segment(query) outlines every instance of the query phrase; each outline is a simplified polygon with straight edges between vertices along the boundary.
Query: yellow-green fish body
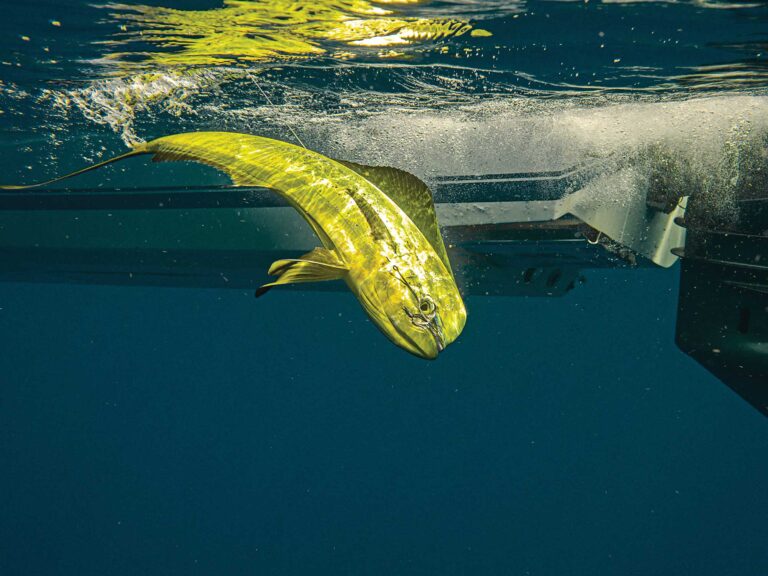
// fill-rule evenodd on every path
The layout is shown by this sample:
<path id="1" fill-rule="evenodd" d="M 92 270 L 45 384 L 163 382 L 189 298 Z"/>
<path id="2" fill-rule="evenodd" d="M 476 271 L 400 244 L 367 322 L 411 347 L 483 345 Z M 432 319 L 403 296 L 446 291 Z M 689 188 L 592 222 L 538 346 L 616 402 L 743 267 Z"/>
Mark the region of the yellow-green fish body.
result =
<path id="1" fill-rule="evenodd" d="M 396 344 L 421 357 L 433 358 L 459 335 L 466 321 L 466 311 L 453 277 L 438 226 L 429 189 L 416 177 L 397 169 L 365 166 L 333 160 L 318 153 L 281 141 L 252 135 L 224 132 L 196 132 L 163 137 L 138 146 L 135 150 L 119 158 L 137 154 L 154 154 L 156 161 L 187 160 L 205 163 L 227 172 L 235 185 L 268 187 L 280 194 L 306 219 L 323 244 L 300 258 L 274 262 L 269 271 L 278 279 L 258 289 L 257 296 L 275 285 L 342 278 L 380 329 Z"/>

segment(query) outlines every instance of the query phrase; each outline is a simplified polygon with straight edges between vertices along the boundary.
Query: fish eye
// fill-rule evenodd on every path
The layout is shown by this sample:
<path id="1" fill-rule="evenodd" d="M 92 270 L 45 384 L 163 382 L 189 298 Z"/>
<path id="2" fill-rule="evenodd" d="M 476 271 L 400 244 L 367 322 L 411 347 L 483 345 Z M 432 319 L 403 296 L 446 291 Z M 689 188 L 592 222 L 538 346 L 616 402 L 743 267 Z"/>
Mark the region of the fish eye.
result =
<path id="1" fill-rule="evenodd" d="M 436 305 L 432 299 L 425 295 L 419 302 L 419 309 L 424 316 L 428 317 L 433 315 L 436 311 Z"/>

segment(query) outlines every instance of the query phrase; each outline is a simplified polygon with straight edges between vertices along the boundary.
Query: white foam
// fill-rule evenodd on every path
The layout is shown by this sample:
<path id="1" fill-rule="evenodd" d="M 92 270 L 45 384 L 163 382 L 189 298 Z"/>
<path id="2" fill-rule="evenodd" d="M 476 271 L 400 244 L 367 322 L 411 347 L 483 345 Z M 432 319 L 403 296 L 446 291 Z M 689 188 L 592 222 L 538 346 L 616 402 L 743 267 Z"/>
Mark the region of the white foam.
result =
<path id="1" fill-rule="evenodd" d="M 649 145 L 660 144 L 702 163 L 716 162 L 726 143 L 748 132 L 768 132 L 768 97 L 739 95 L 671 101 L 612 102 L 603 100 L 580 105 L 578 100 L 536 100 L 528 98 L 500 99 L 472 106 L 422 111 L 394 111 L 354 121 L 348 118 L 342 123 L 314 123 L 308 128 L 320 135 L 311 139 L 326 143 L 329 153 L 362 161 L 396 165 L 423 176 L 481 174 L 562 170 L 593 159 L 632 154 Z"/>

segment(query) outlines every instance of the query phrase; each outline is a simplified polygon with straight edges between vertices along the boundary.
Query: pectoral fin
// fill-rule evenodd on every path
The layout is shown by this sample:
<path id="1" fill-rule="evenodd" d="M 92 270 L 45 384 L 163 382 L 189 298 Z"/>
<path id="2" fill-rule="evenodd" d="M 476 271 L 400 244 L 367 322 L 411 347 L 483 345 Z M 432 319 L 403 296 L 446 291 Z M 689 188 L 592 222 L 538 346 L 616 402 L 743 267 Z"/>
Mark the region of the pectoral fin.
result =
<path id="1" fill-rule="evenodd" d="M 286 284 L 321 281 L 340 279 L 347 273 L 348 269 L 334 252 L 323 248 L 316 248 L 298 259 L 286 259 L 275 261 L 267 273 L 278 276 L 276 280 L 262 286 L 255 292 L 255 296 L 259 297 L 275 286 Z"/>

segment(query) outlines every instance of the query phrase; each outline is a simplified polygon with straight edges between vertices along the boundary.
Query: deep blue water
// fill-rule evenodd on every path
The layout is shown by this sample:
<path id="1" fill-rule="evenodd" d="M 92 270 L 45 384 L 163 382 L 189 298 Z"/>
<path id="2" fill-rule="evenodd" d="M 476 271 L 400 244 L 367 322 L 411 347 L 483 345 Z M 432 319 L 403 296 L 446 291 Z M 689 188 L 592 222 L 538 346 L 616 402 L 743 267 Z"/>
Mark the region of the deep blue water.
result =
<path id="1" fill-rule="evenodd" d="M 768 425 L 766 418 L 674 345 L 680 268 L 623 267 L 584 269 L 585 283 L 562 297 L 467 296 L 469 319 L 462 337 L 432 363 L 410 357 L 380 335 L 349 292 L 274 291 L 257 301 L 250 290 L 0 282 L 0 575 L 269 574 L 621 575 L 674 574 L 753 576 L 768 574 Z M 667 137 L 665 113 L 698 119 L 697 97 L 714 106 L 707 124 L 679 137 L 695 151 L 730 134 L 729 114 L 758 119 L 766 98 L 766 9 L 701 4 L 526 3 L 509 13 L 480 2 L 476 12 L 446 3 L 413 8 L 416 14 L 462 15 L 496 34 L 490 39 L 461 36 L 438 46 L 485 46 L 481 61 L 461 64 L 485 69 L 497 61 L 501 78 L 448 68 L 423 73 L 415 64 L 440 61 L 428 43 L 417 48 L 414 61 L 394 61 L 390 78 L 369 53 L 346 71 L 313 61 L 273 71 L 263 79 L 276 104 L 268 107 L 241 77 L 197 87 L 178 117 L 154 101 L 131 117 L 131 128 L 145 138 L 183 129 L 234 128 L 276 135 L 291 121 L 309 145 L 351 157 L 402 158 L 403 165 L 430 174 L 429 153 L 419 153 L 421 107 L 428 111 L 426 125 L 449 133 L 443 167 L 457 164 L 468 174 L 484 151 L 510 146 L 510 170 L 574 162 L 594 149 L 621 153 L 637 139 Z M 99 123 L 99 105 L 60 108 L 39 97 L 44 89 L 64 92 L 98 86 L 115 71 L 84 62 L 101 54 L 110 19 L 84 2 L 31 4 L 6 1 L 2 60 L 25 64 L 0 68 L 2 178 L 30 181 L 123 151 L 124 124 Z M 63 50 L 53 74 L 18 42 L 31 21 L 48 35 L 52 17 L 62 20 Z M 672 39 L 678 27 L 690 32 L 684 51 L 666 51 L 667 42 L 634 47 L 625 29 L 629 21 Z M 594 45 L 599 31 L 623 37 L 621 49 L 604 65 Z M 561 40 L 561 54 L 517 58 L 521 49 Z M 565 77 L 563 57 L 591 83 L 618 89 L 619 97 Z M 612 66 L 614 57 L 633 66 L 656 66 L 654 81 Z M 722 65 L 703 81 L 671 82 L 696 67 Z M 415 118 L 392 145 L 389 119 Z M 176 3 L 179 8 L 219 6 L 214 2 Z M 452 122 L 474 126 L 469 135 Z"/>
<path id="2" fill-rule="evenodd" d="M 646 574 L 650 573 L 761 574 L 766 564 L 765 419 L 673 346 L 675 275 L 658 271 L 641 276 L 621 271 L 595 275 L 585 290 L 566 299 L 468 299 L 471 321 L 462 340 L 433 364 L 406 357 L 377 334 L 348 294 L 273 293 L 270 307 L 255 306 L 250 294 L 209 290 L 3 286 L 1 326 L 12 346 L 3 357 L 3 574 L 266 573 L 447 574 Z"/>

